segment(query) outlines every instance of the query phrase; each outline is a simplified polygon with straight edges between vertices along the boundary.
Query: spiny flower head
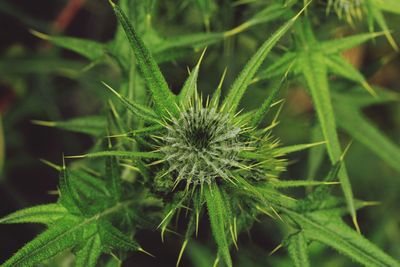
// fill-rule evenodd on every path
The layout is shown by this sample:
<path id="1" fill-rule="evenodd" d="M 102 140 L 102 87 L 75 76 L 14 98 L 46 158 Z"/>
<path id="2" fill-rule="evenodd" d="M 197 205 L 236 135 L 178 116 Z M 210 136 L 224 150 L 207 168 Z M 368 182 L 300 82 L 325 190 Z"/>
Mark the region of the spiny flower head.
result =
<path id="1" fill-rule="evenodd" d="M 328 14 L 331 9 L 332 9 L 336 12 L 337 16 L 341 19 L 345 19 L 349 24 L 353 24 L 354 20 L 355 19 L 356 19 L 360 20 L 364 11 L 364 0 L 330 0 L 328 3 L 328 8 L 327 10 Z"/>
<path id="2" fill-rule="evenodd" d="M 182 106 L 178 115 L 165 120 L 165 133 L 159 137 L 160 141 L 159 149 L 165 156 L 165 161 L 168 166 L 163 176 L 171 174 L 175 188 L 180 181 L 186 181 L 186 189 L 191 185 L 195 186 L 222 180 L 234 183 L 236 174 L 247 177 L 250 170 L 254 181 L 261 173 L 266 177 L 275 175 L 277 170 L 282 168 L 281 161 L 276 159 L 276 155 L 272 155 L 269 150 L 277 146 L 278 142 L 272 142 L 270 136 L 264 133 L 262 138 L 254 127 L 248 127 L 245 116 L 233 115 L 214 104 L 207 103 L 204 107 L 201 97 L 195 92 L 194 99 L 188 107 Z M 264 162 L 258 162 L 249 155 L 257 155 Z"/>

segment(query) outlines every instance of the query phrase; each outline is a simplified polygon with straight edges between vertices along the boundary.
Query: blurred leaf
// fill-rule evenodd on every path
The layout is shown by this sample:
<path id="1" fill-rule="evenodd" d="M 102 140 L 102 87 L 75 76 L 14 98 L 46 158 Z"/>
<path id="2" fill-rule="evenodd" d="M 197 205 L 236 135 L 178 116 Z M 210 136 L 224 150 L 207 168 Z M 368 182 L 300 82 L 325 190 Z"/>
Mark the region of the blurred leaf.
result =
<path id="1" fill-rule="evenodd" d="M 102 250 L 101 237 L 97 234 L 89 238 L 80 250 L 77 252 L 76 257 L 75 266 L 78 267 L 95 267 L 98 259 L 101 254 Z"/>
<path id="2" fill-rule="evenodd" d="M 28 223 L 34 223 L 51 224 L 60 219 L 64 217 L 68 214 L 66 209 L 62 206 L 58 204 L 46 204 L 44 205 L 40 205 L 19 210 L 4 217 L 0 219 L 0 224 Z"/>
<path id="3" fill-rule="evenodd" d="M 227 96 L 223 103 L 223 107 L 227 108 L 231 112 L 235 112 L 239 104 L 239 103 L 248 87 L 257 71 L 268 54 L 275 45 L 279 40 L 291 27 L 302 12 L 302 10 L 294 17 L 287 22 L 276 31 L 272 35 L 272 36 L 265 41 L 257 51 L 251 58 L 247 63 L 238 76 L 231 87 Z"/>
<path id="4" fill-rule="evenodd" d="M 102 116 L 85 116 L 83 117 L 79 117 L 64 121 L 48 121 L 32 120 L 33 123 L 41 126 L 54 127 L 65 130 L 92 135 L 93 136 L 99 136 L 105 133 L 106 119 Z"/>
<path id="5" fill-rule="evenodd" d="M 287 242 L 288 242 L 287 246 L 288 248 L 289 254 L 293 262 L 295 267 L 305 267 L 310 266 L 307 249 L 307 243 L 304 235 L 301 231 L 295 234 L 294 234 L 289 237 Z"/>
<path id="6" fill-rule="evenodd" d="M 232 267 L 232 261 L 230 256 L 226 230 L 225 225 L 226 220 L 227 221 L 231 219 L 226 217 L 226 211 L 223 199 L 222 198 L 221 193 L 218 187 L 215 183 L 211 183 L 210 188 L 206 187 L 204 188 L 207 207 L 210 220 L 211 228 L 214 238 L 218 246 L 218 251 L 221 255 L 225 263 L 228 267 Z"/>
<path id="7" fill-rule="evenodd" d="M 343 128 L 343 129 L 355 139 L 360 142 L 374 152 L 394 169 L 400 172 L 400 148 L 380 131 L 355 107 L 351 104 L 351 100 L 344 101 L 343 98 L 335 102 L 334 107 L 339 127 Z"/>
<path id="8" fill-rule="evenodd" d="M 93 61 L 97 60 L 101 58 L 105 55 L 105 46 L 101 43 L 96 42 L 91 40 L 72 37 L 67 37 L 51 36 L 32 30 L 31 29 L 31 33 L 37 37 L 50 42 L 55 45 L 75 52 L 78 54 L 83 56 Z"/>

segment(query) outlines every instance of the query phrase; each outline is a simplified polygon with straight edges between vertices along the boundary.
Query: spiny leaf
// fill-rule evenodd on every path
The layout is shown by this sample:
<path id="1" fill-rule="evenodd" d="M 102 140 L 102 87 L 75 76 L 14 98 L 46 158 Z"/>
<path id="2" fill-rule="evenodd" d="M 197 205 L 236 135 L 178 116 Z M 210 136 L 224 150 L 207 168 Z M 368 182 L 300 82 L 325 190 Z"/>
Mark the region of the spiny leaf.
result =
<path id="1" fill-rule="evenodd" d="M 43 205 L 40 205 L 19 210 L 8 215 L 0 219 L 0 224 L 26 223 L 36 223 L 51 224 L 67 215 L 68 213 L 66 209 L 62 206 L 58 204 L 47 204 Z"/>
<path id="2" fill-rule="evenodd" d="M 262 121 L 270 108 L 272 104 L 283 84 L 283 78 L 279 83 L 278 85 L 274 85 L 274 87 L 272 91 L 268 97 L 263 103 L 259 109 L 257 110 L 252 119 L 251 125 L 255 127 L 259 125 Z"/>
<path id="3" fill-rule="evenodd" d="M 76 256 L 75 267 L 95 267 L 98 259 L 100 256 L 102 252 L 102 245 L 100 236 L 98 234 L 94 234 L 90 239 L 88 239 L 81 249 L 77 252 Z"/>
<path id="4" fill-rule="evenodd" d="M 326 144 L 326 141 L 321 141 L 319 142 L 307 144 L 300 144 L 289 146 L 278 148 L 273 152 L 277 155 L 282 155 L 300 151 L 307 149 L 324 144 Z"/>
<path id="5" fill-rule="evenodd" d="M 337 54 L 346 50 L 354 47 L 379 36 L 381 36 L 384 34 L 381 32 L 378 32 L 374 33 L 365 33 L 351 36 L 322 42 L 318 45 L 320 45 L 320 51 L 327 55 L 330 54 Z"/>
<path id="6" fill-rule="evenodd" d="M 293 262 L 295 267 L 305 267 L 310 266 L 309 259 L 308 260 L 307 244 L 306 239 L 303 233 L 301 231 L 297 233 L 292 235 L 288 238 L 288 243 L 287 245 L 289 254 Z"/>
<path id="7" fill-rule="evenodd" d="M 156 110 L 159 115 L 165 115 L 169 112 L 176 115 L 178 112 L 175 102 L 175 97 L 169 89 L 168 85 L 157 64 L 139 36 L 137 34 L 135 30 L 124 13 L 118 5 L 116 5 L 110 1 L 115 13 L 125 32 L 136 58 L 138 66 L 142 73 L 148 87 L 152 94 L 156 106 Z"/>
<path id="8" fill-rule="evenodd" d="M 298 187 L 305 186 L 312 186 L 327 185 L 331 185 L 340 184 L 337 182 L 333 182 L 317 181 L 297 180 L 270 180 L 269 182 L 273 187 L 278 188 Z"/>
<path id="9" fill-rule="evenodd" d="M 317 147 L 310 148 L 308 157 L 307 168 L 307 179 L 309 180 L 313 180 L 317 174 L 318 169 L 320 166 L 324 158 L 325 146 L 315 146 Z M 311 142 L 317 142 L 317 141 L 322 139 L 323 137 L 322 132 L 320 126 L 316 121 L 315 123 L 312 127 L 311 132 Z"/>
<path id="10" fill-rule="evenodd" d="M 287 71 L 289 67 L 296 59 L 296 53 L 292 52 L 287 52 L 281 56 L 266 68 L 261 70 L 258 74 L 254 80 L 257 81 L 266 79 L 282 75 Z"/>
<path id="11" fill-rule="evenodd" d="M 99 226 L 99 232 L 102 240 L 105 246 L 109 247 L 109 249 L 119 249 L 137 251 L 143 251 L 138 243 L 130 238 L 119 230 L 110 224 L 110 223 L 103 221 Z"/>
<path id="12" fill-rule="evenodd" d="M 155 113 L 150 109 L 146 107 L 132 101 L 116 92 L 112 87 L 107 84 L 103 82 L 103 83 L 106 87 L 107 88 L 118 97 L 125 106 L 127 108 L 133 113 L 139 117 L 146 121 L 149 121 L 155 123 L 159 123 L 158 117 L 156 113 Z"/>
<path id="13" fill-rule="evenodd" d="M 229 251 L 229 242 L 228 244 L 226 229 L 225 224 L 229 218 L 226 218 L 224 203 L 222 198 L 221 193 L 218 187 L 215 183 L 211 183 L 210 188 L 206 187 L 204 188 L 206 201 L 210 220 L 211 228 L 214 238 L 218 246 L 218 250 L 222 257 L 225 263 L 228 267 L 232 267 L 232 262 Z"/>
<path id="14" fill-rule="evenodd" d="M 223 105 L 231 112 L 235 112 L 238 106 L 241 99 L 252 80 L 257 71 L 266 57 L 273 47 L 280 39 L 291 27 L 303 11 L 304 9 L 294 17 L 287 22 L 276 31 L 270 38 L 266 40 L 258 50 L 247 63 L 234 82 Z"/>
<path id="15" fill-rule="evenodd" d="M 376 22 L 382 30 L 388 41 L 395 51 L 399 51 L 399 48 L 391 33 L 384 17 L 381 10 L 378 9 L 380 8 L 375 7 L 370 9 L 369 10 L 369 11 L 373 17 Z"/>
<path id="16" fill-rule="evenodd" d="M 200 65 L 206 50 L 204 49 L 198 61 L 198 62 L 192 71 L 191 71 L 189 76 L 185 82 L 181 91 L 178 97 L 180 102 L 182 103 L 185 101 L 190 101 L 191 98 L 194 94 L 196 90 L 197 85 L 197 81 Z"/>
<path id="17" fill-rule="evenodd" d="M 33 120 L 32 123 L 42 126 L 59 128 L 65 130 L 81 133 L 90 134 L 88 135 L 98 136 L 104 133 L 104 129 L 106 125 L 106 120 L 101 116 L 87 116 L 83 117 L 79 117 L 64 121 L 47 121 Z"/>
<path id="18" fill-rule="evenodd" d="M 75 52 L 93 61 L 97 60 L 105 55 L 105 46 L 102 44 L 95 41 L 84 39 L 71 37 L 51 36 L 32 30 L 30 32 L 37 37 L 42 39 L 47 40 L 53 44 L 58 46 Z"/>
<path id="19" fill-rule="evenodd" d="M 342 57 L 338 55 L 330 55 L 332 56 L 327 56 L 325 57 L 325 61 L 330 70 L 334 73 L 353 81 L 360 83 L 371 95 L 376 96 L 376 94 L 372 87 L 370 86 L 362 74 L 352 65 Z"/>
<path id="20" fill-rule="evenodd" d="M 88 158 L 103 157 L 114 156 L 118 157 L 135 158 L 140 158 L 159 159 L 163 157 L 163 154 L 155 152 L 148 152 L 128 151 L 116 151 L 111 150 L 107 151 L 101 151 L 89 153 L 81 155 L 69 156 L 65 158 Z"/>
<path id="21" fill-rule="evenodd" d="M 282 16 L 287 12 L 287 7 L 281 4 L 272 3 L 267 5 L 267 7 L 256 13 L 256 14 L 246 21 L 238 26 L 230 30 L 225 32 L 225 36 L 231 36 L 239 33 L 244 31 L 249 28 L 259 24 L 264 23 L 271 21 L 273 21 Z"/>
<path id="22" fill-rule="evenodd" d="M 392 141 L 387 137 L 375 126 L 358 110 L 353 108 L 350 103 L 342 102 L 339 99 L 335 105 L 335 113 L 338 119 L 338 125 L 342 128 L 356 140 L 360 142 L 371 150 L 388 163 L 391 167 L 400 172 L 400 148 Z"/>
<path id="23" fill-rule="evenodd" d="M 3 267 L 14 266 L 25 266 L 23 267 L 33 266 L 55 255 L 60 252 L 72 247 L 78 243 L 83 242 L 89 238 L 95 233 L 96 229 L 95 225 L 90 221 L 86 221 L 78 222 L 76 218 L 75 220 L 62 220 L 38 236 L 23 247 L 1 266 Z"/>
<path id="24" fill-rule="evenodd" d="M 322 53 L 316 52 L 308 53 L 310 52 L 304 52 L 299 60 L 301 63 L 302 72 L 304 76 L 311 94 L 315 108 L 317 112 L 318 118 L 324 137 L 327 142 L 327 149 L 331 162 L 334 163 L 338 161 L 342 153 L 336 130 L 335 118 L 331 101 L 327 75 L 327 70 Z M 351 186 L 345 166 L 342 166 L 339 175 L 339 177 L 341 184 L 355 227 L 358 228 L 356 217 L 356 214 L 353 201 L 354 201 Z"/>
<path id="25" fill-rule="evenodd" d="M 307 239 L 314 240 L 322 243 L 335 249 L 361 264 L 367 266 L 400 266 L 400 263 L 386 254 L 360 234 L 356 232 L 349 227 L 338 218 L 328 214 L 324 215 L 318 215 L 314 216 L 310 215 L 304 215 L 288 210 L 285 212 L 301 227 L 302 231 Z"/>
<path id="26" fill-rule="evenodd" d="M 111 156 L 106 158 L 106 182 L 110 190 L 112 196 L 116 201 L 120 200 L 122 193 L 122 187 L 121 183 L 120 172 L 118 166 L 117 158 L 113 156 Z"/>

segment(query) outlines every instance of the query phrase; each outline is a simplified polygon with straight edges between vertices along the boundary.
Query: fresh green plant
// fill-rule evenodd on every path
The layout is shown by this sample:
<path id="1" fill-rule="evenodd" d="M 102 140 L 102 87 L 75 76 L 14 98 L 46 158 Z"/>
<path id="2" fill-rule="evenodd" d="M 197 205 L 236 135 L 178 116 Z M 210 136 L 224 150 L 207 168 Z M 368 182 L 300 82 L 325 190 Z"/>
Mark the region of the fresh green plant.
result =
<path id="1" fill-rule="evenodd" d="M 34 35 L 82 55 L 91 61 L 85 71 L 99 64 L 109 64 L 121 72 L 122 80 L 117 87 L 105 80 L 98 83 L 102 90 L 111 92 L 103 99 L 106 104 L 101 116 L 81 117 L 66 121 L 34 121 L 34 123 L 89 134 L 96 140 L 94 146 L 84 155 L 66 156 L 61 166 L 46 162 L 60 173 L 58 203 L 35 206 L 17 211 L 0 219 L 0 223 L 42 223 L 48 228 L 9 258 L 2 266 L 35 266 L 68 249 L 75 255 L 75 266 L 120 266 L 130 250 L 153 255 L 140 245 L 134 235 L 143 229 L 160 230 L 163 241 L 167 232 L 173 232 L 172 220 L 186 211 L 181 250 L 176 253 L 178 266 L 188 244 L 198 235 L 200 221 L 208 221 L 216 247 L 212 261 L 205 264 L 233 266 L 232 248 L 239 248 L 239 235 L 249 230 L 261 218 L 270 216 L 284 231 L 280 247 L 286 248 L 294 266 L 310 266 L 309 254 L 310 244 L 319 243 L 330 247 L 359 264 L 366 266 L 400 266 L 399 262 L 362 236 L 357 221 L 356 210 L 375 203 L 355 199 L 344 159 L 346 155 L 340 145 L 336 124 L 399 171 L 400 149 L 369 122 L 359 110 L 365 106 L 399 100 L 398 95 L 369 85 L 362 73 L 340 56 L 343 51 L 383 35 L 396 47 L 395 42 L 384 21 L 378 1 L 349 1 L 349 7 L 344 7 L 343 1 L 329 1 L 327 8 L 332 8 L 350 23 L 364 11 L 370 23 L 375 21 L 384 31 L 357 34 L 339 39 L 318 40 L 312 19 L 319 18 L 318 3 L 299 4 L 295 1 L 274 1 L 241 25 L 218 32 L 210 32 L 212 15 L 217 6 L 212 0 L 195 1 L 207 32 L 164 40 L 151 26 L 151 15 L 156 1 L 139 1 L 136 7 L 126 0 L 118 4 L 109 1 L 119 23 L 116 37 L 108 44 L 68 37 L 55 37 L 32 31 Z M 208 96 L 200 85 L 200 66 L 207 57 L 206 45 L 218 44 L 258 24 L 286 20 L 263 42 L 243 67 L 225 95 L 223 89 L 226 71 L 222 73 L 218 86 Z M 283 101 L 276 98 L 285 85 L 299 81 L 305 84 L 312 99 L 318 119 L 310 143 L 285 146 L 271 132 L 277 125 Z M 315 178 L 322 160 L 325 147 L 332 165 L 322 180 L 280 179 L 288 165 L 287 154 L 310 149 L 310 178 Z M 200 58 L 177 94 L 172 92 L 158 64 L 179 59 L 194 49 L 203 48 Z M 249 109 L 243 103 L 253 88 L 266 80 L 272 89 L 257 109 Z M 344 79 L 345 88 L 353 82 L 361 85 L 348 93 L 339 82 L 330 80 L 330 72 Z M 281 54 L 271 50 L 283 41 L 288 48 Z M 289 193 L 305 186 L 308 193 L 303 197 Z M 347 214 L 351 216 L 355 229 L 348 226 L 344 219 Z M 390 0 L 391 11 L 400 12 L 400 7 Z M 201 249 L 195 246 L 190 253 L 194 259 Z M 341 186 L 344 197 L 333 192 L 333 188 Z M 79 159 L 67 167 L 65 159 Z M 265 66 L 269 58 L 273 58 L 273 63 Z M 286 39 L 288 32 L 292 32 L 292 38 Z"/>

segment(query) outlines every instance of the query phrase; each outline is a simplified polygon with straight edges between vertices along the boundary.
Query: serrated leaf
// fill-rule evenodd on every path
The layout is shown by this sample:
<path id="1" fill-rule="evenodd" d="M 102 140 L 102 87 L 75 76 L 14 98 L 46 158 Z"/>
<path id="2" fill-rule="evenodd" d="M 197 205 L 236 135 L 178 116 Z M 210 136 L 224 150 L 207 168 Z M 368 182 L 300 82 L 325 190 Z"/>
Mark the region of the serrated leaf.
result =
<path id="1" fill-rule="evenodd" d="M 211 227 L 212 232 L 215 240 L 217 244 L 219 253 L 220 253 L 225 263 L 228 267 L 232 267 L 232 262 L 229 251 L 229 243 L 227 239 L 226 225 L 228 218 L 226 218 L 224 203 L 224 201 L 222 198 L 221 193 L 218 187 L 215 183 L 211 183 L 210 188 L 206 187 L 204 188 L 205 196 Z"/>
<path id="2" fill-rule="evenodd" d="M 386 254 L 360 234 L 353 230 L 338 218 L 328 214 L 322 215 L 305 215 L 295 212 L 287 210 L 286 212 L 300 227 L 306 238 L 312 240 L 320 242 L 340 252 L 361 264 L 367 266 L 400 266 L 400 263 Z"/>
<path id="3" fill-rule="evenodd" d="M 310 266 L 307 249 L 307 242 L 305 237 L 303 233 L 301 231 L 297 233 L 292 235 L 288 238 L 287 245 L 289 254 L 295 267 L 305 267 Z"/>
<path id="4" fill-rule="evenodd" d="M 160 115 L 167 115 L 168 113 L 177 114 L 178 112 L 175 102 L 175 97 L 170 90 L 156 62 L 142 40 L 138 35 L 126 16 L 119 6 L 111 3 L 118 20 L 121 24 L 131 45 L 133 51 L 139 68 L 142 73 L 147 86 L 152 94 L 156 108 L 157 113 Z"/>
<path id="5" fill-rule="evenodd" d="M 370 94 L 375 96 L 376 94 L 372 88 L 368 83 L 362 74 L 352 65 L 342 57 L 338 55 L 331 55 L 325 57 L 325 62 L 329 68 L 333 73 L 341 76 L 353 81 L 360 83 Z"/>
<path id="6" fill-rule="evenodd" d="M 312 180 L 314 179 L 317 174 L 318 169 L 322 163 L 324 158 L 325 146 L 315 146 L 317 147 L 310 148 L 308 157 L 307 166 L 307 179 Z M 316 142 L 323 139 L 323 137 L 320 126 L 317 122 L 312 126 L 311 133 L 311 142 Z"/>
<path id="7" fill-rule="evenodd" d="M 69 156 L 65 158 L 87 158 L 106 157 L 113 156 L 125 158 L 141 158 L 154 159 L 158 159 L 163 158 L 163 154 L 155 152 L 149 152 L 129 151 L 116 151 L 111 150 L 107 151 L 101 151 L 89 153 L 83 155 Z"/>
<path id="8" fill-rule="evenodd" d="M 319 141 L 319 142 L 307 144 L 300 144 L 289 146 L 277 148 L 274 152 L 277 155 L 283 155 L 295 152 L 301 151 L 307 149 L 324 144 L 326 144 L 326 141 Z"/>
<path id="9" fill-rule="evenodd" d="M 37 125 L 49 127 L 54 127 L 65 130 L 92 135 L 94 136 L 98 136 L 104 133 L 104 130 L 106 125 L 106 121 L 104 117 L 100 116 L 85 116 L 63 121 L 47 121 L 33 120 L 32 122 Z"/>
<path id="10" fill-rule="evenodd" d="M 70 248 L 79 243 L 83 242 L 89 238 L 96 232 L 96 228 L 92 221 L 80 221 L 77 218 L 73 220 L 62 220 L 44 232 L 28 243 L 3 264 L 2 267 L 15 266 L 22 266 L 26 267 L 30 266 L 34 266 L 38 263 L 53 256 L 66 249 Z"/>
<path id="11" fill-rule="evenodd" d="M 104 246 L 106 246 L 110 249 L 117 249 L 130 250 L 134 251 L 141 250 L 141 248 L 137 242 L 131 239 L 126 235 L 116 228 L 109 223 L 104 221 L 99 226 L 99 233 L 103 242 Z"/>
<path id="12" fill-rule="evenodd" d="M 14 212 L 0 219 L 0 224 L 26 223 L 36 223 L 51 224 L 60 219 L 64 217 L 68 214 L 67 210 L 62 206 L 58 204 L 46 204 L 44 205 L 40 205 L 27 208 Z"/>
<path id="13" fill-rule="evenodd" d="M 267 98 L 262 104 L 261 106 L 256 112 L 252 118 L 251 125 L 255 127 L 259 125 L 262 121 L 266 115 L 270 108 L 277 95 L 283 84 L 283 78 L 278 85 L 275 84 L 273 89 L 269 96 Z"/>
<path id="14" fill-rule="evenodd" d="M 259 71 L 259 72 L 255 79 L 256 81 L 270 78 L 278 76 L 282 76 L 289 68 L 290 65 L 296 60 L 296 56 L 297 54 L 293 52 L 287 52 L 281 56 L 266 68 Z"/>
<path id="15" fill-rule="evenodd" d="M 102 44 L 95 41 L 84 39 L 72 37 L 55 36 L 51 36 L 35 31 L 31 30 L 31 33 L 37 37 L 42 39 L 47 40 L 53 44 L 58 46 L 75 52 L 93 61 L 97 60 L 101 58 L 105 55 L 105 46 Z"/>
<path id="16" fill-rule="evenodd" d="M 60 170 L 59 187 L 60 196 L 59 199 L 59 203 L 65 207 L 70 213 L 79 215 L 82 214 L 82 207 L 77 199 L 71 184 L 68 170 L 67 170 L 64 165 L 61 171 Z"/>
<path id="17" fill-rule="evenodd" d="M 159 123 L 158 117 L 157 114 L 147 107 L 134 102 L 123 96 L 116 91 L 110 86 L 107 84 L 103 82 L 103 83 L 112 93 L 116 95 L 128 110 L 129 110 L 134 114 L 146 121 L 149 121 L 153 123 Z"/>
<path id="18" fill-rule="evenodd" d="M 273 187 L 278 188 L 300 187 L 307 186 L 324 186 L 339 184 L 336 182 L 316 181 L 298 180 L 270 180 L 269 182 Z"/>
<path id="19" fill-rule="evenodd" d="M 100 235 L 96 234 L 89 239 L 88 239 L 81 249 L 76 253 L 75 267 L 95 267 L 98 259 L 100 256 L 102 252 L 102 245 Z"/>
<path id="20" fill-rule="evenodd" d="M 271 37 L 264 42 L 258 50 L 251 58 L 247 63 L 238 76 L 234 82 L 224 102 L 223 106 L 233 113 L 235 112 L 246 90 L 253 79 L 257 71 L 268 54 L 275 45 L 280 39 L 291 27 L 302 12 L 301 10 L 298 14 L 287 22 L 276 31 L 272 35 Z"/>
<path id="21" fill-rule="evenodd" d="M 195 67 L 191 71 L 189 76 L 185 82 L 180 93 L 179 92 L 178 98 L 181 103 L 189 102 L 196 92 L 197 86 L 197 81 L 200 65 L 203 57 L 205 53 L 205 50 L 204 50 L 198 61 L 198 62 Z"/>
<path id="22" fill-rule="evenodd" d="M 382 36 L 382 33 L 377 32 L 379 33 L 365 33 L 342 38 L 335 39 L 319 43 L 320 51 L 325 54 L 327 55 L 332 54 L 339 54 L 339 53 L 354 47 L 379 36 Z"/>
<path id="23" fill-rule="evenodd" d="M 122 186 L 121 182 L 122 182 L 119 169 L 118 166 L 117 158 L 113 156 L 106 158 L 106 182 L 113 198 L 117 201 L 120 200 L 122 192 Z"/>
<path id="24" fill-rule="evenodd" d="M 350 103 L 341 102 L 340 99 L 334 105 L 338 123 L 338 126 L 343 129 L 355 139 L 370 149 L 397 171 L 400 172 L 400 148 L 392 141 L 387 137 L 375 126 L 358 110 L 353 108 Z"/>
<path id="25" fill-rule="evenodd" d="M 342 155 L 342 152 L 336 130 L 335 118 L 331 101 L 326 67 L 323 54 L 318 52 L 304 52 L 299 60 L 301 63 L 301 70 L 304 76 L 312 98 L 314 106 L 316 110 L 321 128 L 324 138 L 327 142 L 326 146 L 327 148 L 328 154 L 332 163 L 336 163 Z M 354 205 L 353 194 L 347 171 L 344 165 L 343 165 L 339 173 L 339 177 L 342 189 L 348 205 L 351 216 L 356 227 L 358 227 Z"/>

